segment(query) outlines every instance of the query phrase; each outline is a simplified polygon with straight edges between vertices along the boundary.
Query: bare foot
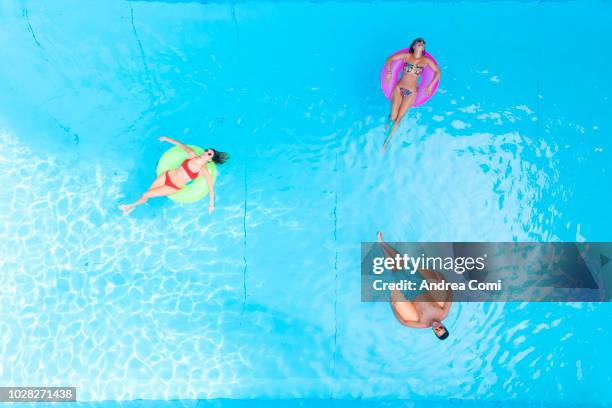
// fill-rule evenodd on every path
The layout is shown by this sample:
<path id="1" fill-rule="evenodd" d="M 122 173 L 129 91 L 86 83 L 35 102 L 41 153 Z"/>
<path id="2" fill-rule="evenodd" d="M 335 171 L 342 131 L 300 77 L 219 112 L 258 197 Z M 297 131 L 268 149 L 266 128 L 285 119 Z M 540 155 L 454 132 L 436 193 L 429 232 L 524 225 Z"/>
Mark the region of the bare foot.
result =
<path id="1" fill-rule="evenodd" d="M 380 230 L 377 234 L 377 239 L 378 237 L 379 242 L 384 242 L 384 240 L 383 235 L 381 231 Z"/>
<path id="2" fill-rule="evenodd" d="M 382 148 L 381 153 L 382 154 L 384 155 L 388 147 L 390 140 L 390 138 L 387 138 L 384 143 Z"/>
<path id="3" fill-rule="evenodd" d="M 125 216 L 129 215 L 134 208 L 134 206 L 132 205 L 120 205 L 119 208 L 122 211 L 124 216 Z"/>

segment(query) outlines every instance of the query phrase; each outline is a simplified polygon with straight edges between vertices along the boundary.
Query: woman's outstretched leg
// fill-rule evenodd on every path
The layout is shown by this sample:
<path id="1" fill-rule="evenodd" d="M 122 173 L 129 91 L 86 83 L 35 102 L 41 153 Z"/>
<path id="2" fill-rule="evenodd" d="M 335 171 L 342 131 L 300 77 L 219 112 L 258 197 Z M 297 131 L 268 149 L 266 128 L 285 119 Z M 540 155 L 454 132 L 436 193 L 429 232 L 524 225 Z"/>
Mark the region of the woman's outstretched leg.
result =
<path id="1" fill-rule="evenodd" d="M 149 198 L 163 196 L 167 196 L 179 191 L 174 188 L 164 184 L 165 177 L 165 173 L 156 178 L 149 188 L 139 199 L 132 203 L 128 204 L 120 205 L 119 208 L 123 213 L 124 215 L 128 215 L 135 207 L 146 202 Z"/>
<path id="2" fill-rule="evenodd" d="M 397 110 L 395 118 L 392 117 L 393 124 L 385 142 L 382 149 L 382 153 L 384 153 L 392 137 L 398 128 L 401 121 L 408 111 L 412 106 L 416 98 L 416 92 L 408 96 L 402 97 L 401 101 Z M 396 91 L 399 95 L 399 89 L 393 92 L 395 95 Z"/>
<path id="3" fill-rule="evenodd" d="M 389 118 L 391 122 L 395 122 L 395 121 L 397 117 L 400 105 L 402 101 L 402 97 L 400 91 L 398 87 L 396 87 L 396 89 L 392 92 L 391 103 L 391 109 L 390 118 Z"/>

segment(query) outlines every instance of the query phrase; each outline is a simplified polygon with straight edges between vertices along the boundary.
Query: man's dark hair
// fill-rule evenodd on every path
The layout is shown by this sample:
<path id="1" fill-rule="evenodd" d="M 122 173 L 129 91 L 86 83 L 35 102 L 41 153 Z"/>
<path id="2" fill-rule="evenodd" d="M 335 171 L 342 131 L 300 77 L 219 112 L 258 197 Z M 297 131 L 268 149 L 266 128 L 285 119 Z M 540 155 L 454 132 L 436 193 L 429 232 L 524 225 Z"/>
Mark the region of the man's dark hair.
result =
<path id="1" fill-rule="evenodd" d="M 444 340 L 449 336 L 449 332 L 445 325 L 444 327 L 445 331 L 442 335 L 438 335 L 438 334 L 434 332 L 438 338 L 438 339 L 443 340 Z"/>

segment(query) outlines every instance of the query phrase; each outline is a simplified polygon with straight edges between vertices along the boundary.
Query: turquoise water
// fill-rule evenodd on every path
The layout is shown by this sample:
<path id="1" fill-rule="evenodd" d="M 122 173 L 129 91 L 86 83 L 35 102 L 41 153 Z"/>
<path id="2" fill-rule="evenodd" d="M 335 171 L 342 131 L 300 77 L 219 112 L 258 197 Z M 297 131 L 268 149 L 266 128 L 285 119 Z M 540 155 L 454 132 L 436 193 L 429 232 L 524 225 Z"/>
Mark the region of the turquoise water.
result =
<path id="1" fill-rule="evenodd" d="M 237 2 L 57 2 L 3 1 L 0 7 L 0 183 L 0 383 L 4 385 L 73 385 L 82 401 L 151 399 L 250 398 L 399 398 L 421 402 L 447 399 L 496 402 L 611 405 L 610 305 L 606 304 L 456 304 L 446 320 L 452 336 L 440 343 L 429 331 L 408 330 L 397 323 L 388 305 L 360 303 L 360 242 L 375 240 L 377 229 L 395 241 L 610 241 L 612 191 L 609 187 L 612 79 L 609 74 L 612 6 L 606 2 Z M 230 152 L 233 159 L 219 170 L 216 211 L 208 216 L 206 204 L 180 205 L 164 199 L 152 200 L 125 219 L 116 206 L 136 198 L 152 181 L 157 160 L 168 146 L 156 141 L 161 134 Z M 384 58 L 421 35 L 443 70 L 441 88 L 428 104 L 411 112 L 384 157 L 380 154 L 388 106 L 377 81 Z"/>

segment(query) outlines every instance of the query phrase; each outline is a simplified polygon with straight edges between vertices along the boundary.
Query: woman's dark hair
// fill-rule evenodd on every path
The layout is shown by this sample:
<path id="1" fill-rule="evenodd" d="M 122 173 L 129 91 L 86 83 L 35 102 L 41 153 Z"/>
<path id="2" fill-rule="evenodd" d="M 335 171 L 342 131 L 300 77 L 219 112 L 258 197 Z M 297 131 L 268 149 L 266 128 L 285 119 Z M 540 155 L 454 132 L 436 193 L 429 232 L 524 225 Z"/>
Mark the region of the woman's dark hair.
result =
<path id="1" fill-rule="evenodd" d="M 212 148 L 209 148 L 213 151 L 213 155 L 212 160 L 215 164 L 219 164 L 220 165 L 225 163 L 229 158 L 230 157 L 228 153 L 218 151 Z"/>
<path id="2" fill-rule="evenodd" d="M 422 42 L 424 46 L 426 43 L 426 41 L 422 38 L 417 38 L 413 40 L 409 48 L 409 53 L 414 53 L 414 45 L 418 42 Z"/>

